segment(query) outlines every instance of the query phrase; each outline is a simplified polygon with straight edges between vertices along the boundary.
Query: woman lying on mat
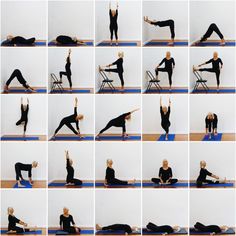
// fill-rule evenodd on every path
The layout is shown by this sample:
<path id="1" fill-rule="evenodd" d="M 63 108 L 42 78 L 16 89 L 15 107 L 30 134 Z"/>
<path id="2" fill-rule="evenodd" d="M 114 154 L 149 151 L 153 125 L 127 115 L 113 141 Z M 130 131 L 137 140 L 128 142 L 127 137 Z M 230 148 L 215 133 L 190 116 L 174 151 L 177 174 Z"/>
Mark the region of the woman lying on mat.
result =
<path id="1" fill-rule="evenodd" d="M 71 185 L 74 186 L 82 185 L 82 181 L 78 179 L 75 179 L 74 176 L 74 174 L 73 161 L 70 157 L 69 159 L 69 154 L 68 149 L 66 152 L 65 150 L 66 160 L 66 168 L 67 172 L 66 183 L 67 186 Z"/>
<path id="2" fill-rule="evenodd" d="M 60 45 L 66 45 L 64 46 L 69 45 L 86 45 L 86 43 L 80 40 L 76 37 L 73 37 L 73 38 L 69 36 L 61 35 L 56 38 L 56 43 Z"/>
<path id="3" fill-rule="evenodd" d="M 171 110 L 171 101 L 169 98 L 169 103 L 168 107 L 162 105 L 162 97 L 160 97 L 160 107 L 161 121 L 161 125 L 165 132 L 165 140 L 169 140 L 168 139 L 169 128 L 171 124 L 169 119 Z"/>
<path id="4" fill-rule="evenodd" d="M 209 136 L 209 139 L 211 139 L 211 135 L 217 135 L 217 131 L 218 119 L 217 115 L 214 113 L 209 112 L 206 117 L 205 120 L 206 134 L 210 135 Z"/>
<path id="5" fill-rule="evenodd" d="M 229 228 L 228 226 L 224 226 L 212 225 L 207 225 L 207 226 L 201 223 L 197 222 L 194 226 L 194 228 L 196 231 L 210 233 L 216 233 L 214 234 L 219 233 L 226 232 Z"/>
<path id="6" fill-rule="evenodd" d="M 128 135 L 126 132 L 126 120 L 130 120 L 131 118 L 131 114 L 139 110 L 140 109 L 136 109 L 130 112 L 125 113 L 111 120 L 107 123 L 106 127 L 101 130 L 97 136 L 98 140 L 100 136 L 100 135 L 107 130 L 112 127 L 121 127 L 122 129 L 122 135 L 124 138 L 129 136 Z"/>
<path id="7" fill-rule="evenodd" d="M 31 228 L 28 227 L 28 224 L 16 218 L 14 214 L 14 209 L 12 207 L 8 207 L 7 209 L 8 217 L 8 234 L 22 234 L 26 232 L 36 231 L 36 227 L 31 229 Z M 23 226 L 21 227 L 15 226 L 17 225 L 17 224 Z"/>
<path id="8" fill-rule="evenodd" d="M 148 19 L 148 16 L 144 16 L 144 20 L 145 22 L 155 26 L 164 27 L 169 27 L 170 29 L 171 35 L 171 39 L 169 43 L 168 44 L 169 46 L 173 46 L 174 45 L 175 31 L 175 24 L 173 20 L 171 19 L 163 21 L 159 21 L 153 20 L 153 21 Z"/>
<path id="9" fill-rule="evenodd" d="M 221 59 L 221 58 L 218 57 L 218 53 L 216 52 L 213 53 L 213 58 L 209 60 L 202 64 L 198 65 L 198 68 L 197 68 L 193 66 L 193 71 L 198 71 L 202 72 L 204 71 L 212 73 L 215 73 L 216 77 L 217 85 L 217 91 L 219 91 L 220 80 L 220 76 L 221 70 L 223 67 L 223 63 Z M 210 64 L 212 64 L 212 68 L 199 68 L 202 66 L 208 64 L 212 63 Z"/>
<path id="10" fill-rule="evenodd" d="M 114 10 L 111 9 L 111 1 L 109 4 L 109 9 L 110 25 L 109 27 L 110 31 L 110 44 L 112 47 L 113 35 L 114 32 L 116 40 L 116 44 L 118 47 L 118 25 L 117 21 L 118 15 L 118 2 L 116 5 L 116 9 Z"/>
<path id="11" fill-rule="evenodd" d="M 115 178 L 115 171 L 112 166 L 113 166 L 113 161 L 111 159 L 107 159 L 106 164 L 107 164 L 105 180 L 105 186 L 110 185 L 123 185 L 134 184 L 136 180 L 135 179 L 131 181 L 123 181 Z"/>
<path id="12" fill-rule="evenodd" d="M 204 183 L 205 184 L 215 184 L 226 183 L 226 178 L 223 180 L 219 180 L 221 179 L 217 176 L 213 174 L 206 169 L 206 162 L 204 161 L 200 161 L 200 172 L 196 182 L 197 186 L 198 187 L 202 187 Z M 210 180 L 207 179 L 207 176 L 209 176 L 215 179 L 216 179 L 216 181 Z"/>
<path id="13" fill-rule="evenodd" d="M 168 225 L 164 225 L 158 226 L 151 222 L 149 222 L 146 226 L 147 230 L 151 232 L 166 233 L 168 234 L 175 233 L 179 232 L 181 228 L 178 226 L 174 226 L 172 227 Z"/>
<path id="14" fill-rule="evenodd" d="M 28 46 L 30 46 L 34 44 L 36 39 L 35 38 L 31 38 L 27 39 L 23 37 L 19 36 L 8 35 L 6 40 L 2 42 L 2 46 L 16 46 L 18 44 Z"/>
<path id="15" fill-rule="evenodd" d="M 7 92 L 9 91 L 9 86 L 12 81 L 16 78 L 21 85 L 27 90 L 31 92 L 35 92 L 35 90 L 30 86 L 29 86 L 27 82 L 24 78 L 20 70 L 19 69 L 15 69 L 8 80 L 7 81 L 4 87 L 4 91 Z"/>
<path id="16" fill-rule="evenodd" d="M 127 234 L 129 234 L 133 233 L 138 232 L 138 228 L 136 227 L 132 227 L 132 229 L 129 225 L 125 224 L 115 224 L 103 227 L 99 226 L 101 225 L 96 224 L 96 230 L 98 231 L 102 230 L 107 231 L 123 231 Z"/>
<path id="17" fill-rule="evenodd" d="M 69 209 L 65 207 L 63 209 L 63 213 L 64 214 L 60 215 L 60 226 L 61 230 L 62 230 L 70 234 L 75 234 L 80 233 L 81 229 L 78 227 L 76 225 L 74 221 L 73 216 L 69 214 Z"/>
<path id="18" fill-rule="evenodd" d="M 76 135 L 79 135 L 77 136 L 82 137 L 80 133 L 79 122 L 79 121 L 83 120 L 84 116 L 83 114 L 77 114 L 78 98 L 75 98 L 74 112 L 75 113 L 62 119 L 59 125 L 55 131 L 53 138 L 55 138 L 56 135 L 61 128 L 65 125 Z M 75 130 L 71 123 L 75 123 L 76 125 L 77 130 Z"/>
<path id="19" fill-rule="evenodd" d="M 159 172 L 159 178 L 152 178 L 151 181 L 157 184 L 169 185 L 177 183 L 178 181 L 177 179 L 173 179 L 172 176 L 172 170 L 170 166 L 169 168 L 168 162 L 165 158 L 162 163 L 162 167 L 160 167 Z"/>

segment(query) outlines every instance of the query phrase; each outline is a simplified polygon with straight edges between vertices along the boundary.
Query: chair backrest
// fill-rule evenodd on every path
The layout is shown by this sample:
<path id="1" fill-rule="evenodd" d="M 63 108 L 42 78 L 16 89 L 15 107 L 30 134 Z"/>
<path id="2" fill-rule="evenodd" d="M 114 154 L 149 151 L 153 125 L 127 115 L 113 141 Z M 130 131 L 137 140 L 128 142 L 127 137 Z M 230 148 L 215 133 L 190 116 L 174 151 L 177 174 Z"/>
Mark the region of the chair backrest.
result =
<path id="1" fill-rule="evenodd" d="M 99 71 L 99 72 L 101 75 L 104 81 L 105 80 L 109 80 L 109 79 L 104 71 L 100 70 L 102 71 Z"/>
<path id="2" fill-rule="evenodd" d="M 147 70 L 146 73 L 150 81 L 151 80 L 155 80 L 155 78 L 153 74 L 152 75 L 151 71 Z"/>
<path id="3" fill-rule="evenodd" d="M 54 73 L 51 73 L 51 76 L 53 83 L 58 83 L 59 81 Z"/>
<path id="4" fill-rule="evenodd" d="M 195 74 L 196 79 L 202 81 L 203 80 L 202 77 L 198 71 L 193 71 L 194 76 Z"/>

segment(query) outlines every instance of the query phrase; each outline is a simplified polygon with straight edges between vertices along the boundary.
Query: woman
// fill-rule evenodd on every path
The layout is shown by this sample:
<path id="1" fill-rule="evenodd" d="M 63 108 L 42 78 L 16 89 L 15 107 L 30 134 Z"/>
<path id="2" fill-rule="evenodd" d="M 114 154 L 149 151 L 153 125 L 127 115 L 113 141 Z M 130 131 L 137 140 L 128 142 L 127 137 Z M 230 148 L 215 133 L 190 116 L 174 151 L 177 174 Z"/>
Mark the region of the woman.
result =
<path id="1" fill-rule="evenodd" d="M 170 166 L 169 168 L 168 162 L 165 158 L 162 163 L 162 167 L 160 167 L 159 172 L 159 178 L 153 178 L 150 180 L 156 184 L 169 184 L 171 185 L 176 183 L 179 181 L 176 179 L 171 178 L 173 177 L 172 174 L 172 170 Z"/>
<path id="2" fill-rule="evenodd" d="M 162 99 L 160 96 L 160 107 L 161 121 L 161 125 L 165 132 L 165 140 L 168 140 L 169 128 L 171 124 L 169 119 L 170 115 L 170 110 L 171 102 L 169 98 L 169 105 L 167 109 L 167 107 L 162 105 Z"/>
<path id="3" fill-rule="evenodd" d="M 113 63 L 106 66 L 107 67 L 109 68 L 109 69 L 102 69 L 100 65 L 99 67 L 99 71 L 103 71 L 117 73 L 119 77 L 121 84 L 121 90 L 124 90 L 124 86 L 123 71 L 124 73 L 123 65 L 123 61 L 124 53 L 122 52 L 118 52 L 118 59 L 114 62 Z M 111 68 L 109 67 L 114 66 L 115 64 L 116 68 L 114 69 L 110 69 Z"/>
<path id="4" fill-rule="evenodd" d="M 72 91 L 72 87 L 71 74 L 72 76 L 71 69 L 71 59 L 70 57 L 71 53 L 71 49 L 69 49 L 68 55 L 66 59 L 65 71 L 60 71 L 59 74 L 60 78 L 60 82 L 62 82 L 62 77 L 63 75 L 67 77 L 69 83 L 70 89 L 70 91 Z"/>
<path id="5" fill-rule="evenodd" d="M 118 26 L 117 22 L 118 14 L 118 4 L 117 2 L 117 6 L 115 10 L 112 10 L 111 7 L 111 1 L 109 4 L 109 10 L 110 26 L 109 25 L 110 33 L 110 46 L 112 46 L 113 37 L 113 33 L 115 34 L 116 42 L 116 46 L 118 46 Z"/>
<path id="6" fill-rule="evenodd" d="M 24 37 L 18 36 L 8 35 L 6 40 L 2 42 L 2 46 L 15 46 L 19 44 L 19 45 L 32 46 L 35 42 L 36 39 L 33 37 L 34 38 L 25 39 Z"/>
<path id="7" fill-rule="evenodd" d="M 171 57 L 171 53 L 170 52 L 166 52 L 166 56 L 158 65 L 155 70 L 156 75 L 156 79 L 159 80 L 158 77 L 159 71 L 162 72 L 166 72 L 168 73 L 169 85 L 170 88 L 169 89 L 171 92 L 172 81 L 172 77 L 174 66 L 175 68 L 175 63 L 174 58 Z M 164 62 L 165 66 L 164 68 L 159 68 Z"/>
<path id="8" fill-rule="evenodd" d="M 130 120 L 131 118 L 131 114 L 139 110 L 140 109 L 136 109 L 130 112 L 125 113 L 109 121 L 105 127 L 105 128 L 102 129 L 97 136 L 98 140 L 100 136 L 100 135 L 107 130 L 112 127 L 121 127 L 122 129 L 122 135 L 124 138 L 128 137 L 128 134 L 126 132 L 126 120 Z"/>
<path id="9" fill-rule="evenodd" d="M 135 179 L 131 181 L 123 181 L 115 178 L 115 171 L 112 166 L 113 165 L 113 161 L 111 159 L 107 159 L 107 166 L 105 180 L 105 186 L 112 185 L 124 185 L 133 184 L 135 183 Z"/>
<path id="10" fill-rule="evenodd" d="M 14 214 L 14 209 L 12 207 L 8 207 L 7 209 L 8 217 L 8 234 L 22 234 L 26 232 L 34 232 L 36 227 L 32 229 L 28 228 L 28 224 L 16 218 Z M 17 224 L 23 226 L 21 227 L 15 226 L 17 225 Z"/>
<path id="11" fill-rule="evenodd" d="M 219 91 L 220 79 L 220 74 L 222 67 L 223 69 L 223 64 L 222 60 L 218 57 L 218 53 L 216 52 L 213 53 L 213 58 L 209 60 L 204 63 L 199 65 L 198 67 L 200 67 L 207 64 L 211 63 L 212 64 L 212 68 L 195 68 L 193 65 L 193 70 L 196 71 L 206 71 L 208 72 L 215 73 L 216 77 L 217 85 L 217 91 Z"/>
<path id="12" fill-rule="evenodd" d="M 15 69 L 8 80 L 7 81 L 4 87 L 4 91 L 7 92 L 9 91 L 9 86 L 12 81 L 16 78 L 18 81 L 23 87 L 31 92 L 35 92 L 35 90 L 31 87 L 30 87 L 24 78 L 20 70 L 19 69 Z"/>
<path id="13" fill-rule="evenodd" d="M 166 234 L 177 233 L 179 230 L 180 232 L 180 227 L 178 226 L 174 226 L 172 227 L 168 225 L 157 226 L 157 225 L 151 222 L 149 222 L 146 226 L 147 230 L 151 232 L 160 233 L 168 233 Z"/>
<path id="14" fill-rule="evenodd" d="M 75 180 L 74 175 L 73 160 L 69 158 L 69 154 L 68 149 L 66 152 L 65 150 L 66 158 L 66 165 L 67 173 L 66 184 L 67 186 L 72 185 L 78 186 L 82 185 L 82 181 L 78 179 L 76 179 Z"/>
<path id="15" fill-rule="evenodd" d="M 69 214 L 69 209 L 65 207 L 63 209 L 63 213 L 64 214 L 60 215 L 60 224 L 59 222 L 60 226 L 61 230 L 62 230 L 70 234 L 75 234 L 80 233 L 81 229 L 75 225 L 75 223 L 73 219 L 73 216 Z M 71 225 L 72 223 L 72 227 Z"/>
<path id="16" fill-rule="evenodd" d="M 221 227 L 217 225 L 209 225 L 205 226 L 204 224 L 198 222 L 194 225 L 194 229 L 197 231 L 209 233 L 213 233 L 215 234 L 225 232 L 229 229 L 228 228 L 227 226 L 221 226 Z"/>
<path id="17" fill-rule="evenodd" d="M 65 125 L 76 135 L 80 137 L 82 137 L 80 133 L 79 122 L 79 121 L 83 120 L 84 116 L 85 115 L 79 114 L 77 114 L 78 98 L 75 98 L 74 112 L 75 113 L 62 119 L 58 127 L 55 131 L 53 138 L 55 138 L 56 135 L 61 128 Z M 75 130 L 71 123 L 75 123 L 76 125 L 77 130 Z"/>
<path id="18" fill-rule="evenodd" d="M 213 184 L 226 183 L 226 177 L 225 179 L 221 181 L 219 177 L 213 174 L 206 169 L 206 162 L 204 161 L 200 161 L 200 172 L 196 182 L 197 187 L 203 187 L 201 186 L 205 183 L 209 184 Z M 217 180 L 218 181 L 214 181 L 207 179 L 207 176 L 209 176 Z"/>
<path id="19" fill-rule="evenodd" d="M 217 131 L 218 119 L 217 115 L 214 113 L 210 113 L 212 112 L 208 113 L 205 119 L 206 134 L 210 137 L 208 138 L 211 139 L 211 135 L 217 135 Z"/>
<path id="20" fill-rule="evenodd" d="M 173 46 L 174 45 L 175 33 L 175 24 L 173 20 L 171 19 L 163 21 L 153 21 L 148 19 L 148 16 L 144 16 L 144 22 L 149 23 L 149 24 L 161 27 L 169 27 L 170 29 L 171 35 L 171 39 L 169 43 L 168 44 L 169 46 Z"/>
<path id="21" fill-rule="evenodd" d="M 73 37 L 73 38 L 69 36 L 63 35 L 59 35 L 58 37 L 57 35 L 56 42 L 57 44 L 62 45 L 68 46 L 71 45 L 87 45 L 82 41 L 77 38 L 78 37 Z"/>
<path id="22" fill-rule="evenodd" d="M 16 126 L 23 125 L 24 125 L 23 133 L 23 137 L 25 137 L 26 127 L 27 129 L 28 120 L 29 104 L 29 100 L 27 97 L 27 105 L 24 105 L 23 102 L 23 98 L 21 98 L 21 118 L 16 122 Z"/>
<path id="23" fill-rule="evenodd" d="M 115 224 L 103 227 L 99 226 L 101 225 L 96 224 L 96 230 L 98 231 L 102 230 L 107 231 L 123 231 L 127 234 L 131 234 L 139 230 L 138 229 L 137 227 L 132 227 L 132 228 L 127 224 Z"/>

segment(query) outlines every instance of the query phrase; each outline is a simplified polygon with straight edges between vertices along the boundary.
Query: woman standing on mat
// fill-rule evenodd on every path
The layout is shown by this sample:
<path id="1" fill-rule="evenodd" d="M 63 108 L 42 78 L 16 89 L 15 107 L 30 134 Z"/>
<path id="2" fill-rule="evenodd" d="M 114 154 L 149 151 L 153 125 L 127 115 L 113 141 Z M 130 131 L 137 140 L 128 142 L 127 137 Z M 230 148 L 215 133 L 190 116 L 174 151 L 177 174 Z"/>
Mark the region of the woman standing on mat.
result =
<path id="1" fill-rule="evenodd" d="M 71 56 L 70 58 L 71 53 L 71 49 L 69 49 L 68 55 L 66 59 L 65 71 L 60 71 L 59 74 L 60 78 L 60 82 L 62 82 L 62 77 L 63 75 L 67 77 L 69 83 L 70 89 L 71 92 L 72 90 L 72 86 L 71 73 L 72 75 L 71 70 Z"/>
<path id="2" fill-rule="evenodd" d="M 172 227 L 168 225 L 164 225 L 158 226 L 155 224 L 151 222 L 149 222 L 146 226 L 147 230 L 151 232 L 163 233 L 172 234 L 170 233 L 175 233 L 179 232 L 181 228 L 178 226 L 174 226 Z"/>
<path id="3" fill-rule="evenodd" d="M 219 177 L 213 174 L 206 169 L 206 163 L 205 161 L 201 161 L 200 164 L 200 172 L 196 182 L 197 187 L 202 187 L 203 184 L 215 184 L 226 183 L 226 177 L 222 182 Z M 208 176 L 209 176 L 215 179 L 217 180 L 215 181 L 214 181 L 206 179 L 207 177 Z"/>
<path id="4" fill-rule="evenodd" d="M 169 119 L 170 117 L 171 101 L 169 98 L 169 104 L 167 109 L 167 107 L 162 105 L 162 97 L 160 97 L 160 107 L 161 121 L 161 125 L 165 132 L 165 138 L 166 142 L 168 140 L 169 128 L 171 124 Z"/>
<path id="5" fill-rule="evenodd" d="M 14 214 L 14 209 L 12 207 L 8 207 L 7 209 L 8 219 L 8 234 L 24 234 L 26 232 L 34 232 L 36 231 L 36 227 L 31 229 L 29 227 L 28 229 L 28 224 L 24 222 L 23 221 L 16 218 Z M 22 226 L 23 227 L 19 227 L 15 225 L 18 224 Z"/>
<path id="6" fill-rule="evenodd" d="M 122 129 L 122 137 L 126 138 L 127 136 L 128 138 L 128 134 L 126 132 L 126 120 L 130 120 L 131 118 L 131 114 L 139 110 L 140 109 L 136 109 L 130 112 L 125 113 L 109 121 L 105 127 L 105 128 L 102 129 L 97 136 L 98 140 L 100 136 L 100 135 L 107 130 L 112 127 L 121 127 Z"/>
<path id="7" fill-rule="evenodd" d="M 155 26 L 164 27 L 169 27 L 170 29 L 171 35 L 171 39 L 169 43 L 168 44 L 169 46 L 173 46 L 174 45 L 175 33 L 175 24 L 173 20 L 171 19 L 163 21 L 155 21 L 155 20 L 153 21 L 148 19 L 148 16 L 144 16 L 144 22 L 148 23 Z"/>
<path id="8" fill-rule="evenodd" d="M 81 230 L 80 228 L 76 226 L 72 215 L 69 214 L 69 209 L 65 207 L 63 209 L 63 213 L 64 214 L 60 215 L 60 224 L 59 222 L 60 226 L 61 230 L 62 230 L 70 234 L 79 234 Z M 72 227 L 71 225 L 72 223 Z"/>
<path id="9" fill-rule="evenodd" d="M 109 69 L 102 69 L 100 65 L 99 67 L 99 71 L 103 71 L 117 73 L 120 79 L 121 85 L 121 90 L 124 90 L 124 84 L 123 73 L 124 71 L 123 66 L 123 62 L 124 52 L 118 52 L 118 59 L 114 62 L 113 63 L 106 66 L 107 67 L 109 68 Z M 111 68 L 109 67 L 113 66 L 116 65 L 117 68 L 113 69 L 110 69 Z"/>
<path id="10" fill-rule="evenodd" d="M 66 185 L 69 186 L 78 186 L 82 185 L 82 181 L 78 179 L 76 179 L 75 180 L 74 175 L 73 160 L 69 158 L 69 154 L 68 149 L 66 152 L 65 150 L 66 158 L 66 168 L 67 172 Z"/>
<path id="11" fill-rule="evenodd" d="M 114 10 L 111 9 L 111 1 L 109 4 L 109 10 L 110 26 L 109 25 L 110 33 L 110 46 L 112 46 L 113 37 L 113 33 L 115 34 L 116 42 L 116 46 L 118 46 L 118 25 L 117 21 L 118 15 L 118 2 L 116 5 L 116 9 Z"/>
<path id="12" fill-rule="evenodd" d="M 73 37 L 73 38 L 69 36 L 63 35 L 59 35 L 58 37 L 57 35 L 56 42 L 59 45 L 71 46 L 70 45 L 74 46 L 73 45 L 75 46 L 78 45 L 86 45 L 85 42 L 84 42 L 80 40 L 76 37 Z"/>
<path id="13" fill-rule="evenodd" d="M 103 227 L 102 227 L 98 224 L 96 224 L 96 230 L 99 231 L 101 230 L 106 231 L 123 231 L 127 234 L 131 234 L 133 232 L 137 232 L 138 230 L 138 228 L 136 227 L 132 227 L 127 224 L 115 224 Z"/>
<path id="14" fill-rule="evenodd" d="M 217 131 L 218 119 L 217 115 L 214 113 L 209 112 L 206 117 L 205 120 L 206 133 L 209 137 L 210 140 L 211 138 L 212 135 L 215 136 L 217 135 Z"/>
<path id="15" fill-rule="evenodd" d="M 168 162 L 165 158 L 162 163 L 162 167 L 160 167 L 159 172 L 159 178 L 153 178 L 150 180 L 156 184 L 158 184 L 171 185 L 176 183 L 179 181 L 176 179 L 171 178 L 173 177 L 172 174 L 172 170 L 170 166 L 169 168 Z"/>
<path id="16" fill-rule="evenodd" d="M 55 138 L 56 135 L 61 128 L 65 125 L 76 135 L 79 135 L 77 136 L 82 137 L 80 133 L 79 125 L 79 121 L 83 120 L 84 116 L 85 115 L 79 114 L 77 114 L 78 98 L 75 98 L 74 112 L 75 113 L 62 119 L 59 125 L 55 131 L 53 138 Z M 76 125 L 77 130 L 75 130 L 71 123 L 75 123 Z"/>
<path id="17" fill-rule="evenodd" d="M 159 71 L 162 72 L 166 72 L 168 73 L 169 85 L 169 90 L 171 91 L 172 82 L 172 78 L 173 70 L 175 66 L 175 63 L 174 58 L 171 57 L 171 53 L 169 52 L 170 51 L 166 52 L 166 57 L 159 63 L 155 69 L 156 76 L 156 80 L 160 80 L 158 78 Z M 164 68 L 159 68 L 164 62 L 165 66 Z"/>
<path id="18" fill-rule="evenodd" d="M 19 45 L 32 46 L 35 42 L 36 39 L 33 37 L 34 38 L 25 39 L 24 37 L 18 36 L 8 35 L 6 40 L 2 42 L 2 46 L 17 46 L 19 43 Z"/>
<path id="19" fill-rule="evenodd" d="M 197 222 L 194 226 L 194 228 L 196 231 L 209 233 L 213 233 L 215 234 L 225 232 L 229 229 L 228 226 L 221 226 L 221 227 L 217 225 L 207 225 L 207 226 L 201 223 Z"/>
<path id="20" fill-rule="evenodd" d="M 107 163 L 106 161 L 107 166 L 105 180 L 105 186 L 112 185 L 123 185 L 134 184 L 136 180 L 135 179 L 131 181 L 123 181 L 115 178 L 115 171 L 112 166 L 113 165 L 113 161 L 111 159 L 107 159 Z"/>
<path id="21" fill-rule="evenodd" d="M 216 52 L 213 53 L 213 58 L 209 60 L 204 63 L 199 65 L 198 67 L 200 67 L 204 65 L 212 63 L 212 68 L 195 68 L 193 65 L 193 71 L 205 71 L 213 73 L 215 73 L 216 77 L 217 85 L 217 91 L 219 91 L 220 80 L 220 76 L 221 70 L 223 67 L 223 63 L 221 59 L 221 58 L 218 57 L 218 53 Z"/>
<path id="22" fill-rule="evenodd" d="M 9 86 L 13 79 L 14 81 L 15 77 L 21 85 L 27 90 L 31 92 L 37 92 L 31 87 L 30 87 L 24 78 L 20 70 L 19 69 L 15 69 L 8 80 L 7 81 L 4 87 L 4 91 L 7 92 L 9 91 Z"/>

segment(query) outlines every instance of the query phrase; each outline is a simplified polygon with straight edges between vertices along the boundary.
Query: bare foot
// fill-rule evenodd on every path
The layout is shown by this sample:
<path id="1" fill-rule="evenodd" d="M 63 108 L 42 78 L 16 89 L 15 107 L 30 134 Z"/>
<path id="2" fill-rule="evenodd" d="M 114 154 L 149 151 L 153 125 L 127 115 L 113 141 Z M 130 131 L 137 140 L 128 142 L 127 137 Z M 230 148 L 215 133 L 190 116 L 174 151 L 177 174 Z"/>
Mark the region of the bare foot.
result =
<path id="1" fill-rule="evenodd" d="M 170 42 L 169 41 L 167 45 L 170 46 L 174 46 L 174 41 L 173 38 Z"/>
<path id="2" fill-rule="evenodd" d="M 226 44 L 225 40 L 223 39 L 222 38 L 220 45 L 223 46 Z"/>
<path id="3" fill-rule="evenodd" d="M 18 183 L 18 187 L 20 188 L 24 188 L 25 186 L 20 183 Z"/>
<path id="4" fill-rule="evenodd" d="M 136 180 L 135 178 L 134 180 L 128 181 L 128 184 L 135 184 Z"/>
<path id="5" fill-rule="evenodd" d="M 9 88 L 6 84 L 4 87 L 4 91 L 7 92 L 9 91 Z"/>
<path id="6" fill-rule="evenodd" d="M 102 230 L 102 227 L 98 224 L 96 224 L 96 230 Z"/>
<path id="7" fill-rule="evenodd" d="M 168 141 L 168 134 L 165 135 L 165 140 Z"/>

